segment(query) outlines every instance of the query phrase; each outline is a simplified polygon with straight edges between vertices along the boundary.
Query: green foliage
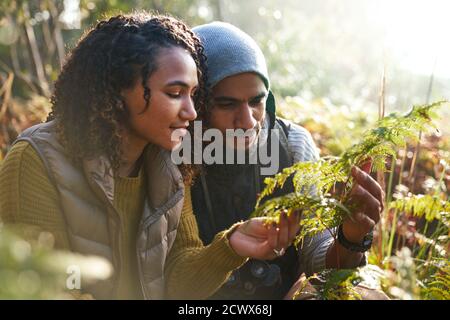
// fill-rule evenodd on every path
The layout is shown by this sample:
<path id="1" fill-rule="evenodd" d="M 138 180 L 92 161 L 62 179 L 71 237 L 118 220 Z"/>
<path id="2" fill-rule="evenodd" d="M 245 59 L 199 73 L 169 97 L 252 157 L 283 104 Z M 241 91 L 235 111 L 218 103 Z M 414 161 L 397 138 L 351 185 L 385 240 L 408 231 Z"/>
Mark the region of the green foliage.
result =
<path id="1" fill-rule="evenodd" d="M 413 252 L 405 246 L 393 256 L 389 258 L 390 268 L 384 271 L 384 275 L 381 279 L 381 284 L 385 292 L 392 298 L 406 300 L 419 299 L 442 300 L 448 300 L 450 297 L 450 262 L 448 258 L 433 258 L 425 262 L 413 257 Z"/>
<path id="2" fill-rule="evenodd" d="M 430 222 L 434 220 L 442 220 L 444 224 L 448 226 L 450 211 L 450 202 L 442 200 L 438 195 L 412 195 L 412 196 L 399 199 L 390 202 L 389 207 L 390 208 L 418 217 L 425 217 L 426 220 Z"/>
<path id="3" fill-rule="evenodd" d="M 447 102 L 441 101 L 432 104 L 413 107 L 406 115 L 392 114 L 378 121 L 373 129 L 364 133 L 360 142 L 347 149 L 338 157 L 323 158 L 316 162 L 298 163 L 271 178 L 266 179 L 266 186 L 260 195 L 254 212 L 254 216 L 265 216 L 278 221 L 280 212 L 302 209 L 301 227 L 297 242 L 325 230 L 333 231 L 352 210 L 346 205 L 352 180 L 350 173 L 352 166 L 362 165 L 370 158 L 373 164 L 372 169 L 381 172 L 387 172 L 385 165 L 387 158 L 396 159 L 399 148 L 407 150 L 407 143 L 416 141 L 420 133 L 435 127 L 432 121 L 436 118 L 435 109 Z M 388 214 L 394 213 L 390 235 L 381 233 L 380 246 L 372 249 L 371 261 L 377 263 L 385 269 L 370 273 L 376 287 L 382 288 L 392 299 L 448 299 L 449 285 L 448 249 L 449 240 L 450 203 L 441 192 L 446 168 L 444 164 L 440 180 L 433 184 L 432 193 L 423 195 L 414 195 L 410 193 L 398 196 L 385 206 Z M 323 299 L 361 299 L 356 287 L 362 280 L 364 271 L 374 267 L 370 265 L 365 269 L 360 268 L 353 270 L 326 270 L 309 278 L 315 284 L 316 298 Z M 401 240 L 397 234 L 397 218 L 406 219 L 408 217 L 425 220 L 427 224 L 423 232 L 413 231 L 414 243 L 412 250 L 405 246 L 391 256 L 394 240 Z M 265 202 L 265 198 L 284 185 L 288 181 L 292 181 L 295 192 Z M 389 240 L 389 246 L 383 245 L 385 238 Z M 433 224 L 433 228 L 427 231 L 428 223 Z"/>
<path id="4" fill-rule="evenodd" d="M 363 135 L 362 141 L 349 149 L 341 157 L 340 164 L 345 172 L 349 172 L 351 166 L 361 164 L 368 158 L 372 158 L 375 169 L 385 171 L 385 162 L 387 155 L 395 156 L 398 147 L 404 148 L 408 139 L 417 140 L 419 131 L 425 131 L 433 126 L 432 120 L 437 118 L 434 109 L 447 102 L 445 101 L 440 101 L 427 105 L 415 106 L 405 115 L 400 115 L 396 113 L 391 114 L 378 121 L 376 127 Z"/>
<path id="5" fill-rule="evenodd" d="M 83 284 L 108 278 L 111 273 L 111 266 L 105 259 L 97 257 L 88 257 L 68 252 L 52 250 L 53 240 L 51 234 L 43 232 L 34 240 L 27 240 L 0 226 L 0 299 L 72 299 L 80 295 L 79 291 L 67 290 L 66 283 L 69 275 L 67 271 L 69 266 L 79 266 L 82 276 Z"/>
<path id="6" fill-rule="evenodd" d="M 262 192 L 254 215 L 266 215 L 278 220 L 278 209 L 292 210 L 303 205 L 321 206 L 319 216 L 315 215 L 314 210 L 307 206 L 301 225 L 305 227 L 300 234 L 300 238 L 314 235 L 319 228 L 323 230 L 338 225 L 347 212 L 344 207 L 348 194 L 348 185 L 353 181 L 348 177 L 351 166 L 363 164 L 369 156 L 373 162 L 373 171 L 386 172 L 386 158 L 392 157 L 389 175 L 402 176 L 399 180 L 399 191 L 394 194 L 395 201 L 390 201 L 385 205 L 386 211 L 377 230 L 374 245 L 369 256 L 369 262 L 381 266 L 375 280 L 386 294 L 393 299 L 449 299 L 450 268 L 448 255 L 450 222 L 450 205 L 448 195 L 448 144 L 441 144 L 447 141 L 438 134 L 423 139 L 421 152 L 417 156 L 421 179 L 425 194 L 413 195 L 404 184 L 415 183 L 409 179 L 414 168 L 403 167 L 405 161 L 414 157 L 407 143 L 416 142 L 420 132 L 425 132 L 434 126 L 435 113 L 436 107 L 446 103 L 442 101 L 428 105 L 414 107 L 405 115 L 392 114 L 378 121 L 373 129 L 361 134 L 358 126 L 356 136 L 362 136 L 361 142 L 342 152 L 340 157 L 323 158 L 315 165 L 308 163 L 288 168 L 272 179 L 267 179 L 266 189 Z M 359 280 L 356 270 L 327 270 L 309 279 L 320 283 L 315 286 L 317 292 L 316 299 L 358 299 L 357 285 Z M 265 198 L 291 178 L 294 180 L 295 193 L 264 202 Z M 313 135 L 320 131 L 319 140 L 321 147 L 331 153 L 326 140 L 336 138 L 332 130 L 314 127 L 309 127 Z M 349 132 L 351 137 L 355 138 L 355 132 Z M 434 178 L 428 176 L 434 173 L 438 177 Z M 396 166 L 391 164 L 398 158 Z M 398 155 L 398 148 L 404 152 Z M 337 185 L 340 192 L 334 192 Z M 325 220 L 322 212 L 327 212 Z M 352 119 L 342 121 L 346 128 L 345 123 Z M 325 284 L 334 283 L 327 288 Z M 337 137 L 341 142 L 344 137 Z M 344 182 L 343 188 L 338 187 Z M 302 178 L 308 180 L 299 182 Z M 340 115 L 333 115 L 334 119 Z"/>
<path id="7" fill-rule="evenodd" d="M 434 222 L 437 222 L 433 232 L 430 236 L 417 232 L 414 233 L 414 237 L 420 246 L 420 250 L 418 250 L 417 257 L 420 258 L 427 253 L 433 256 L 446 257 L 447 253 L 446 247 L 450 246 L 450 241 L 449 237 L 450 231 L 450 202 L 441 199 L 437 193 L 430 195 L 413 195 L 395 200 L 389 203 L 389 208 L 400 212 L 404 215 L 419 218 L 424 218 L 427 224 Z"/>
<path id="8" fill-rule="evenodd" d="M 418 267 L 410 249 L 406 247 L 401 248 L 395 255 L 387 258 L 391 268 L 385 269 L 385 276 L 382 280 L 382 286 L 384 290 L 391 298 L 405 300 L 420 299 L 420 290 L 418 276 L 416 271 Z"/>
<path id="9" fill-rule="evenodd" d="M 335 269 L 331 270 L 329 269 L 316 276 L 325 284 L 318 291 L 319 293 L 318 298 L 322 300 L 358 300 L 361 298 L 357 291 L 353 288 L 361 281 L 361 277 L 359 276 L 358 272 L 352 269 L 341 269 L 339 270 Z"/>
<path id="10" fill-rule="evenodd" d="M 422 287 L 421 294 L 422 298 L 426 299 L 435 300 L 450 300 L 450 261 L 447 259 L 436 259 L 427 264 L 427 267 L 432 267 L 434 273 L 430 277 L 430 278 L 425 280 Z"/>
<path id="11" fill-rule="evenodd" d="M 434 109 L 446 102 L 442 101 L 428 105 L 415 106 L 405 115 L 392 114 L 378 121 L 377 126 L 363 135 L 362 141 L 346 151 L 339 157 L 324 158 L 316 162 L 305 162 L 295 164 L 291 167 L 285 169 L 274 177 L 265 179 L 266 186 L 261 193 L 252 216 L 265 216 L 278 220 L 281 212 L 285 210 L 290 211 L 301 208 L 303 216 L 300 222 L 301 230 L 296 241 L 302 241 L 305 237 L 314 235 L 319 232 L 338 226 L 350 211 L 345 205 L 348 195 L 348 186 L 352 181 L 350 174 L 351 167 L 361 165 L 370 158 L 373 162 L 374 167 L 378 170 L 385 170 L 385 162 L 387 157 L 396 154 L 396 148 L 405 146 L 406 139 L 413 139 L 418 136 L 418 132 L 432 127 L 432 119 L 436 117 Z M 276 188 L 281 188 L 290 176 L 292 179 L 295 192 L 263 202 L 263 198 L 273 193 Z M 338 183 L 345 182 L 342 194 L 331 193 Z"/>
<path id="12" fill-rule="evenodd" d="M 266 178 L 266 187 L 262 192 L 257 203 L 257 208 L 253 214 L 255 216 L 265 216 L 275 219 L 279 219 L 279 212 L 284 209 L 289 211 L 294 208 L 302 208 L 302 218 L 300 221 L 301 228 L 297 240 L 300 241 L 307 236 L 312 236 L 325 230 L 339 225 L 345 215 L 349 213 L 348 209 L 338 201 L 330 195 L 329 191 L 337 181 L 343 182 L 346 178 L 342 171 L 338 170 L 335 159 L 331 158 L 328 159 L 321 159 L 316 162 L 301 162 L 297 163 L 291 167 L 286 168 L 272 179 Z M 282 187 L 286 181 L 291 175 L 296 192 L 270 200 L 261 205 L 260 202 L 264 197 L 271 194 L 278 187 Z"/>
<path id="13" fill-rule="evenodd" d="M 314 292 L 309 292 L 315 299 L 326 300 L 359 300 L 363 298 L 356 288 L 360 284 L 365 286 L 366 288 L 377 289 L 381 289 L 381 284 L 385 276 L 383 271 L 375 265 L 366 265 L 366 266 L 353 269 L 327 269 L 306 279 L 314 287 Z M 296 295 L 306 293 L 306 285 L 305 285 L 299 289 Z"/>
<path id="14" fill-rule="evenodd" d="M 311 102 L 306 101 L 300 97 L 290 97 L 282 98 L 277 99 L 277 112 L 280 117 L 287 119 L 300 124 L 308 130 L 313 136 L 315 142 L 321 150 L 322 154 L 327 155 L 339 156 L 347 149 L 351 147 L 362 135 L 366 131 L 368 127 L 372 127 L 377 119 L 376 108 L 359 108 L 335 105 L 327 98 L 316 99 Z M 320 109 L 320 114 L 316 111 Z"/>
<path id="15" fill-rule="evenodd" d="M 303 294 L 311 294 L 315 299 L 326 300 L 358 300 L 363 298 L 357 287 L 360 285 L 367 289 L 382 290 L 391 298 L 405 300 L 417 299 L 446 300 L 450 299 L 450 261 L 447 259 L 442 259 L 435 258 L 418 268 L 410 250 L 405 247 L 388 260 L 393 267 L 386 270 L 382 270 L 377 266 L 369 264 L 365 266 L 352 269 L 326 269 L 308 278 L 307 281 L 312 285 L 313 289 L 308 291 L 306 283 L 297 291 L 296 296 Z"/>

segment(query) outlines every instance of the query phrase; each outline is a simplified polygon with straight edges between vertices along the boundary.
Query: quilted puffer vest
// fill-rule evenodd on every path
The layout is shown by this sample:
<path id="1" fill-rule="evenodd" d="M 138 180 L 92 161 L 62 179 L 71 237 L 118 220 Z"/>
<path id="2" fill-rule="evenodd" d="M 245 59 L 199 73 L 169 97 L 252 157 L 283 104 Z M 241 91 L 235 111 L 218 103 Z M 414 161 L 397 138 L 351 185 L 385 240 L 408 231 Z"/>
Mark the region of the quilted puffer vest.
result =
<path id="1" fill-rule="evenodd" d="M 24 131 L 16 141 L 28 141 L 40 156 L 47 169 L 49 177 L 59 193 L 60 207 L 63 214 L 72 251 L 82 254 L 102 256 L 111 262 L 115 270 L 120 270 L 120 239 L 121 231 L 118 213 L 113 206 L 114 194 L 114 179 L 109 161 L 104 157 L 83 161 L 80 165 L 72 162 L 57 138 L 54 121 L 36 125 Z M 145 151 L 144 166 L 147 191 L 145 203 L 136 238 L 136 251 L 140 281 L 144 298 L 149 299 L 164 299 L 164 266 L 167 255 L 174 242 L 183 204 L 184 194 L 184 186 L 181 173 L 171 160 L 170 152 L 149 144 Z M 91 286 L 82 288 L 98 299 L 110 299 L 115 297 L 118 275 L 117 271 L 113 277 L 105 281 L 97 282 Z"/>

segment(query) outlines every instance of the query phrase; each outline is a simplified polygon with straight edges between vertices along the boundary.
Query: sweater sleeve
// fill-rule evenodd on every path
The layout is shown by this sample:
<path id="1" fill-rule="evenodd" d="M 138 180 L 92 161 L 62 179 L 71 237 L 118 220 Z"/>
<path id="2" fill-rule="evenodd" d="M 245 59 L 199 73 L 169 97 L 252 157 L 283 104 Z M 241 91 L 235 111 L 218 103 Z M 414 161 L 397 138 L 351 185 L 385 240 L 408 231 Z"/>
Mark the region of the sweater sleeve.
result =
<path id="1" fill-rule="evenodd" d="M 40 157 L 31 145 L 25 140 L 14 145 L 9 152 L 3 162 L 0 168 L 0 220 L 18 234 L 28 240 L 36 239 L 43 230 L 49 232 L 55 237 L 55 248 L 69 250 L 69 243 L 65 224 L 58 200 L 58 193 L 55 187 L 51 182 L 47 174 L 47 171 Z"/>
<path id="2" fill-rule="evenodd" d="M 319 152 L 315 144 L 309 131 L 302 127 L 291 122 L 290 126 L 288 138 L 288 142 L 289 148 L 293 156 L 293 163 L 308 161 L 315 161 L 319 159 Z"/>
<path id="3" fill-rule="evenodd" d="M 204 246 L 200 237 L 196 219 L 192 207 L 190 188 L 187 185 L 183 208 L 175 242 L 169 254 L 165 273 L 166 277 L 166 288 L 167 298 L 172 299 L 206 299 L 222 286 L 233 270 L 235 270 L 248 260 L 240 256 L 235 253 L 229 244 L 227 235 L 237 226 L 235 225 L 228 229 L 217 234 L 212 242 L 208 246 Z"/>

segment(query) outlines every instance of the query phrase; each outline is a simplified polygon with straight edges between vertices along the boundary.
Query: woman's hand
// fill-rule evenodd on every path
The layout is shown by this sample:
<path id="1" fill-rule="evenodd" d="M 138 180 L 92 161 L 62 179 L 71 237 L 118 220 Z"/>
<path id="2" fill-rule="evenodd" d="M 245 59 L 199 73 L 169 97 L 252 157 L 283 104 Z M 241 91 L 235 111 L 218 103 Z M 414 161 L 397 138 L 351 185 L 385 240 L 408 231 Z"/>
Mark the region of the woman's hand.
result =
<path id="1" fill-rule="evenodd" d="M 276 258 L 284 253 L 287 247 L 289 247 L 295 238 L 299 228 L 299 222 L 300 216 L 299 211 L 294 211 L 288 216 L 286 211 L 280 214 L 280 220 L 279 224 L 274 223 L 267 223 L 267 219 L 263 217 L 253 218 L 246 221 L 235 229 L 229 238 L 230 245 L 237 254 L 243 257 L 248 257 L 263 260 L 268 260 Z"/>

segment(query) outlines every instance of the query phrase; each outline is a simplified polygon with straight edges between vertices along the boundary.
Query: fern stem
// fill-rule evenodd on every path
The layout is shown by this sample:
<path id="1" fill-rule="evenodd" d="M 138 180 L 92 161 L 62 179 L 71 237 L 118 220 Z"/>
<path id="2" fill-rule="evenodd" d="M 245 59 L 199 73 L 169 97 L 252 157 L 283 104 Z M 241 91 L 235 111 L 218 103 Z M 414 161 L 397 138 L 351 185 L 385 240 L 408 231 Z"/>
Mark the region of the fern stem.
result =
<path id="1" fill-rule="evenodd" d="M 340 203 L 345 203 L 345 202 L 348 198 L 349 193 L 346 192 L 347 186 L 351 178 L 351 174 L 349 174 L 345 182 L 344 181 L 343 191 L 340 198 Z"/>
<path id="2" fill-rule="evenodd" d="M 378 259 L 378 263 L 380 266 L 383 259 L 384 249 L 384 242 L 385 234 L 384 236 L 385 230 L 384 232 L 385 229 L 383 225 L 385 223 L 383 220 L 383 218 L 384 214 L 382 214 L 381 220 L 379 224 L 378 225 L 378 251 L 376 254 L 376 255 Z"/>
<path id="3" fill-rule="evenodd" d="M 398 185 L 400 185 L 402 183 L 403 173 L 405 163 L 407 152 L 407 147 L 406 145 L 404 152 L 404 153 L 401 159 L 401 163 L 400 167 L 399 176 Z"/>
<path id="4" fill-rule="evenodd" d="M 443 225 L 441 220 L 438 220 L 438 223 L 435 230 L 431 236 L 430 235 L 430 239 L 435 240 L 436 242 L 436 240 L 439 236 L 441 232 L 440 229 L 442 225 Z"/>
<path id="5" fill-rule="evenodd" d="M 412 249 L 412 254 L 416 253 L 415 252 L 417 242 L 417 238 L 415 235 L 414 238 Z"/>
<path id="6" fill-rule="evenodd" d="M 392 191 L 393 179 L 395 172 L 396 163 L 397 157 L 395 156 L 393 156 L 391 165 L 389 178 L 387 192 L 387 203 L 390 203 L 392 196 Z"/>
<path id="7" fill-rule="evenodd" d="M 427 247 L 427 246 L 428 245 L 424 244 L 419 251 L 418 255 L 417 256 L 418 259 L 420 259 L 425 251 Z M 423 235 L 425 235 L 425 237 L 428 230 L 429 223 L 427 220 L 426 223 L 424 227 Z"/>
<path id="8" fill-rule="evenodd" d="M 418 139 L 414 153 L 411 165 L 409 175 L 410 186 L 410 190 L 413 194 L 414 192 L 415 174 L 416 170 L 415 169 L 418 155 L 420 151 L 421 142 L 422 134 L 422 130 L 421 132 L 420 130 Z"/>
<path id="9" fill-rule="evenodd" d="M 395 172 L 396 160 L 396 156 L 393 156 L 392 159 L 388 183 L 387 192 L 386 203 L 390 203 L 392 197 L 392 193 L 393 177 Z M 393 238 L 396 231 L 397 211 L 398 210 L 395 210 L 393 220 L 389 237 L 387 256 L 388 257 L 390 257 L 392 250 Z M 385 241 L 382 241 L 382 252 L 385 252 Z M 383 240 L 386 239 L 387 235 L 383 234 L 382 233 Z"/>
<path id="10" fill-rule="evenodd" d="M 387 255 L 385 256 L 389 257 L 391 256 L 393 243 L 395 232 L 396 234 L 397 220 L 397 216 L 398 212 L 397 209 L 394 209 L 394 211 L 392 223 L 389 240 L 387 251 Z"/>
<path id="11" fill-rule="evenodd" d="M 441 187 L 445 176 L 446 174 L 447 165 L 443 165 L 443 170 L 441 174 L 437 185 L 435 189 L 434 195 L 438 195 L 441 191 Z"/>

